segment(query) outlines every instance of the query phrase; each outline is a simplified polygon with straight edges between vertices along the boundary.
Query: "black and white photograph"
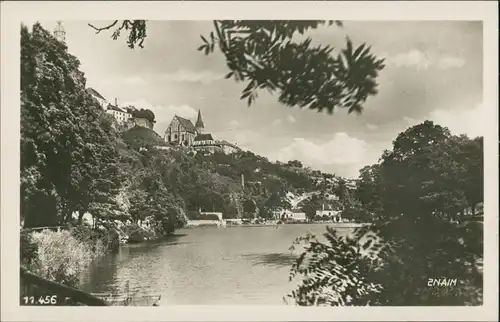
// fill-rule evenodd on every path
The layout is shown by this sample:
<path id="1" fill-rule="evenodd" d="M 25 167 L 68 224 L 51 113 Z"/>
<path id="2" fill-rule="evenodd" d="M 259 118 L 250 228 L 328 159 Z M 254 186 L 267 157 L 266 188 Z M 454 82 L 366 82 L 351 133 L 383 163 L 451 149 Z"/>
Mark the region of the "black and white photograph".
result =
<path id="1" fill-rule="evenodd" d="M 322 307 L 455 307 L 484 308 L 490 282 L 485 282 L 485 233 L 498 236 L 498 227 L 486 227 L 485 216 L 498 222 L 498 207 L 486 207 L 486 194 L 498 196 L 498 179 L 484 173 L 488 158 L 498 170 L 498 155 L 485 156 L 487 141 L 498 147 L 497 130 L 491 126 L 498 105 L 485 97 L 485 23 L 480 19 L 385 20 L 375 19 L 311 19 L 241 19 L 147 19 L 131 20 L 68 18 L 53 12 L 48 20 L 44 14 L 20 20 L 16 31 L 19 79 L 19 106 L 2 106 L 2 120 L 9 111 L 16 115 L 18 136 L 2 131 L 2 138 L 17 145 L 18 160 L 12 169 L 2 166 L 2 171 L 18 171 L 18 181 L 8 184 L 15 193 L 18 212 L 1 213 L 17 224 L 9 228 L 19 243 L 16 284 L 20 292 L 14 300 L 19 307 L 76 307 L 89 306 L 138 307 L 160 310 L 175 306 Z M 498 239 L 488 250 L 498 256 Z M 13 248 L 2 241 L 2 253 Z M 7 197 L 2 181 L 2 205 Z M 489 304 L 496 302 L 489 293 Z"/>

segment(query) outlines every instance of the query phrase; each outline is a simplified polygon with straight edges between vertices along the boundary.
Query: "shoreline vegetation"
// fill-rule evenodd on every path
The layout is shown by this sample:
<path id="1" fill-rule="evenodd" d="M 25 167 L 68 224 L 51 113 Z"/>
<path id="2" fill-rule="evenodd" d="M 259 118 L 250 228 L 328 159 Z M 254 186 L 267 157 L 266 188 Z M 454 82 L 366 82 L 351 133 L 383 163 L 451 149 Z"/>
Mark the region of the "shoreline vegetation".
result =
<path id="1" fill-rule="evenodd" d="M 22 25 L 21 36 L 21 265 L 40 276 L 70 286 L 77 286 L 79 273 L 104 253 L 114 251 L 124 242 L 137 243 L 174 234 L 180 228 L 193 226 L 193 220 L 201 220 L 202 210 L 218 211 L 226 222 L 242 220 L 241 227 L 264 226 L 285 210 L 310 221 L 337 216 L 352 223 L 327 223 L 323 241 L 308 233 L 294 242 L 306 246 L 290 270 L 290 282 L 300 276 L 296 289 L 287 296 L 296 304 L 303 306 L 482 305 L 483 277 L 479 267 L 483 257 L 483 220 L 470 221 L 483 211 L 483 138 L 452 134 L 449 129 L 429 121 L 410 127 L 397 135 L 390 149 L 383 152 L 378 163 L 361 168 L 358 179 L 351 180 L 309 168 L 297 160 L 274 162 L 248 151 L 226 154 L 191 153 L 188 147 L 153 148 L 165 143 L 153 130 L 140 127 L 125 131 L 90 93 L 78 59 L 69 53 L 66 45 L 37 23 L 30 30 Z M 226 78 L 238 78 L 242 75 L 276 75 L 277 80 L 252 79 L 242 97 L 252 102 L 257 88 L 269 86 L 280 92 L 284 105 L 297 106 L 301 96 L 313 99 L 307 103 L 320 110 L 333 110 L 332 100 L 352 104 L 341 108 L 362 112 L 361 105 L 372 94 L 376 94 L 376 75 L 384 66 L 363 44 L 356 50 L 350 39 L 337 58 L 327 49 L 310 48 L 310 39 L 297 47 L 292 41 L 284 47 L 275 43 L 317 27 L 324 22 L 279 22 L 215 21 L 215 28 L 229 29 L 243 27 L 256 37 L 236 37 L 237 46 L 225 46 L 215 33 L 199 48 L 209 54 L 220 49 L 229 62 L 231 71 Z M 233 58 L 250 56 L 272 67 L 274 55 L 234 52 L 258 47 L 264 54 L 270 48 L 287 51 L 291 61 L 270 73 L 255 73 L 248 64 Z M 121 25 L 131 27 L 129 41 L 131 47 L 145 37 L 146 21 L 136 20 Z M 446 277 L 458 279 L 456 287 L 427 288 L 427 280 Z M 355 228 L 353 236 L 338 236 L 334 225 L 352 225 L 353 221 L 369 223 Z M 365 85 L 350 84 L 351 99 L 331 97 L 332 92 L 343 93 L 347 83 L 352 83 L 350 75 Z M 309 74 L 310 64 L 319 61 L 325 63 L 317 75 Z M 346 60 L 360 63 L 361 70 L 341 64 Z M 311 79 L 282 82 L 294 74 Z M 287 66 L 303 66 L 304 72 L 286 70 Z M 288 195 L 305 197 L 299 203 Z M 345 76 L 347 81 L 335 79 L 336 74 Z M 303 52 L 299 55 L 292 54 L 299 46 Z M 39 227 L 60 227 L 39 231 Z M 261 218 L 260 223 L 251 223 L 254 218 Z M 298 83 L 315 85 L 296 87 Z M 326 91 L 316 95 L 319 87 Z M 153 121 L 155 115 L 146 111 Z M 330 87 L 325 86 L 326 74 Z"/>

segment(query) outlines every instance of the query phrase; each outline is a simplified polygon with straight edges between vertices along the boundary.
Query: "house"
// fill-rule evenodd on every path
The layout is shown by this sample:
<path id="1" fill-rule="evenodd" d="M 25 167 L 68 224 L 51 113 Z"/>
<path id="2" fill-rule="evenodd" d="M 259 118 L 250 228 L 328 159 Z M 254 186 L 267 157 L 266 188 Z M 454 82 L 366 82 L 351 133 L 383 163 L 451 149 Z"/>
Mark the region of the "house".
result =
<path id="1" fill-rule="evenodd" d="M 293 217 L 292 216 L 292 211 L 288 209 L 282 209 L 274 211 L 273 210 L 273 215 L 274 219 L 279 220 L 289 218 Z"/>
<path id="2" fill-rule="evenodd" d="M 216 216 L 220 219 L 218 220 L 221 221 L 223 220 L 223 216 L 222 212 L 202 212 L 201 210 L 199 211 L 202 216 Z"/>
<path id="3" fill-rule="evenodd" d="M 331 205 L 327 205 L 323 204 L 321 209 L 320 210 L 316 210 L 316 216 L 319 217 L 325 218 L 327 217 L 331 220 L 333 220 L 337 222 L 341 221 L 341 212 L 342 212 L 339 207 L 332 207 Z"/>
<path id="4" fill-rule="evenodd" d="M 115 105 L 110 104 L 109 103 L 105 112 L 111 115 L 112 115 L 119 124 L 124 124 L 128 122 L 132 121 L 133 116 L 125 110 L 121 108 L 118 107 L 115 99 Z"/>
<path id="5" fill-rule="evenodd" d="M 292 214 L 291 219 L 294 221 L 299 222 L 303 222 L 307 221 L 307 218 L 305 212 L 300 211 L 296 210 L 298 211 L 292 211 Z"/>
<path id="6" fill-rule="evenodd" d="M 106 110 L 109 103 L 108 102 L 101 94 L 94 89 L 92 88 L 88 88 L 87 90 L 92 96 L 92 97 L 98 101 L 100 105 L 103 110 Z"/>
<path id="7" fill-rule="evenodd" d="M 194 140 L 192 144 L 193 148 L 198 151 L 202 151 L 214 153 L 216 151 L 222 151 L 221 147 L 218 146 L 213 138 L 211 134 L 198 134 L 194 139 Z"/>
<path id="8" fill-rule="evenodd" d="M 275 219 L 287 221 L 301 222 L 305 222 L 307 219 L 305 212 L 303 212 L 297 209 L 291 209 L 293 210 L 284 209 L 286 210 L 282 210 L 273 212 L 274 216 Z"/>

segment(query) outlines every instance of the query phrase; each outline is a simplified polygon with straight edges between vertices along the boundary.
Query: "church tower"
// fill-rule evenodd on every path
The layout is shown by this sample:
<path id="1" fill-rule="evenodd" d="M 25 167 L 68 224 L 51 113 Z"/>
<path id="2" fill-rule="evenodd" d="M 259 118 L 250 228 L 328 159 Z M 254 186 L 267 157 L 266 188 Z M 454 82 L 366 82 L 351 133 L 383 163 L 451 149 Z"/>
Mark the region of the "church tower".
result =
<path id="1" fill-rule="evenodd" d="M 201 112 L 199 109 L 197 120 L 195 126 L 196 130 L 198 133 L 199 134 L 203 134 L 204 129 L 204 125 L 201 114 Z"/>
<path id="2" fill-rule="evenodd" d="M 54 31 L 54 37 L 59 41 L 63 43 L 66 43 L 66 39 L 65 37 L 66 33 L 63 26 L 61 21 L 57 21 L 57 25 Z"/>

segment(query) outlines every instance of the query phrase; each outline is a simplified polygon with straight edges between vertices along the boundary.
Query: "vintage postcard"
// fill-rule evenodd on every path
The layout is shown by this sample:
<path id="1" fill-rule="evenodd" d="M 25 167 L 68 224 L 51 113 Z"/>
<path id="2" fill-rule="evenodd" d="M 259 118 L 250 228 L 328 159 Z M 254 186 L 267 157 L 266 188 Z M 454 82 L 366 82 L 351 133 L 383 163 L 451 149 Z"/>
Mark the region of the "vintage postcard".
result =
<path id="1" fill-rule="evenodd" d="M 2 2 L 2 190 L 1 201 L 2 241 L 2 321 L 172 320 L 177 321 L 432 320 L 492 321 L 498 309 L 498 68 L 497 11 L 495 2 L 189 2 Z"/>

